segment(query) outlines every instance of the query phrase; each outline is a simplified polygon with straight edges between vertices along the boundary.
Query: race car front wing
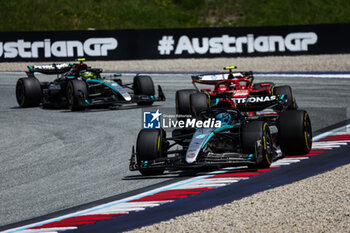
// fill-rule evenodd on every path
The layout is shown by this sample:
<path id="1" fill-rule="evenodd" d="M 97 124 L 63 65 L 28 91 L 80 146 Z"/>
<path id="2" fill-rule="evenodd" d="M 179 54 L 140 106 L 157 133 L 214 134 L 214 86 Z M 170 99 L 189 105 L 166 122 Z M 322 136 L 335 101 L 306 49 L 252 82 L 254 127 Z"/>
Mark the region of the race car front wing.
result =
<path id="1" fill-rule="evenodd" d="M 158 97 L 145 95 L 133 95 L 132 98 L 131 102 L 135 103 L 139 102 L 148 101 L 165 101 L 166 99 L 166 98 L 162 89 L 160 85 L 158 85 Z"/>
<path id="2" fill-rule="evenodd" d="M 132 171 L 143 169 L 149 169 L 149 170 L 162 168 L 167 169 L 171 168 L 180 169 L 190 169 L 204 167 L 219 167 L 232 166 L 249 165 L 253 165 L 257 163 L 254 160 L 255 156 L 253 154 L 247 155 L 249 154 L 236 153 L 232 152 L 228 153 L 209 153 L 199 159 L 194 163 L 190 164 L 186 162 L 185 157 L 179 154 L 173 157 L 166 157 L 158 158 L 154 160 L 142 161 L 139 164 L 137 161 L 137 155 L 133 146 L 132 150 L 132 154 L 130 159 L 129 170 Z"/>

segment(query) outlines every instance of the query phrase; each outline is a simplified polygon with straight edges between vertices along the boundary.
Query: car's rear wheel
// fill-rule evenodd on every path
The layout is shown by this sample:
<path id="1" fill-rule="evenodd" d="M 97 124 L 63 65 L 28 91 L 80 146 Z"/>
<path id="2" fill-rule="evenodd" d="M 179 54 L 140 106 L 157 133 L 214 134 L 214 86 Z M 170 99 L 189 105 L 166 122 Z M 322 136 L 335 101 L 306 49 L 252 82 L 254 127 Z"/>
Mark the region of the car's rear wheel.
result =
<path id="1" fill-rule="evenodd" d="M 133 86 L 134 94 L 137 95 L 145 95 L 150 96 L 151 99 L 154 99 L 155 93 L 154 85 L 153 81 L 150 76 L 140 76 L 138 75 L 134 77 Z M 139 105 L 152 105 L 154 101 L 152 100 L 147 100 L 136 103 Z"/>
<path id="2" fill-rule="evenodd" d="M 256 164 L 249 167 L 266 168 L 270 167 L 272 160 L 272 150 L 273 144 L 268 124 L 263 121 L 254 121 L 243 125 L 241 129 L 241 143 L 242 149 L 244 154 L 255 154 Z"/>
<path id="3" fill-rule="evenodd" d="M 176 103 L 176 114 L 181 115 L 189 115 L 191 114 L 190 105 L 190 95 L 197 92 L 193 89 L 182 89 L 184 90 L 180 90 L 176 91 L 176 97 L 175 95 Z"/>
<path id="4" fill-rule="evenodd" d="M 136 151 L 137 162 L 140 166 L 141 164 L 146 167 L 139 170 L 141 174 L 147 176 L 156 175 L 160 175 L 164 173 L 165 168 L 147 168 L 147 165 L 149 162 L 158 158 L 165 157 L 163 150 L 163 146 L 165 138 L 165 131 L 160 129 L 143 129 L 139 132 L 137 140 Z"/>
<path id="5" fill-rule="evenodd" d="M 190 95 L 190 105 L 191 115 L 195 117 L 199 115 L 202 111 L 208 110 L 209 107 L 208 102 L 208 98 L 206 94 L 202 93 L 195 93 Z"/>
<path id="6" fill-rule="evenodd" d="M 39 80 L 36 78 L 21 78 L 17 81 L 16 88 L 16 98 L 18 103 L 20 107 L 34 107 L 39 106 L 42 98 L 42 94 L 41 87 Z"/>
<path id="7" fill-rule="evenodd" d="M 292 110 L 290 111 L 282 112 L 279 116 L 277 127 L 278 127 L 278 142 L 282 151 L 286 155 L 303 155 L 307 154 L 311 150 L 312 144 L 312 131 L 311 122 L 309 116 L 307 112 L 302 110 Z"/>
<path id="8" fill-rule="evenodd" d="M 287 85 L 283 86 L 277 86 L 273 88 L 273 94 L 278 96 L 281 97 L 283 95 L 287 96 L 287 110 L 290 110 L 297 109 L 297 106 L 296 101 L 294 97 L 293 92 L 291 87 Z"/>
<path id="9" fill-rule="evenodd" d="M 84 81 L 75 79 L 74 80 L 70 80 L 67 85 L 66 93 L 67 101 L 68 108 L 73 111 L 80 111 L 85 110 L 86 106 L 85 99 L 88 95 L 87 85 Z"/>

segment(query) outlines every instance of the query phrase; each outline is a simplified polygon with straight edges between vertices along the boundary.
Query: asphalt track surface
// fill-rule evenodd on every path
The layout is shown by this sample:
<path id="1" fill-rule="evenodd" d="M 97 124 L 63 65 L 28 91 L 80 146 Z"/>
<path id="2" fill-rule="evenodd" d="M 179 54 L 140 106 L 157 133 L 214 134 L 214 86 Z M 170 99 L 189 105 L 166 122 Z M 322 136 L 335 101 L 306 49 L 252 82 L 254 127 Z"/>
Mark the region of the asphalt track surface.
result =
<path id="1" fill-rule="evenodd" d="M 18 78 L 23 76 L 23 73 L 0 73 L 0 80 L 0 129 L 0 178 L 0 226 L 3 226 L 63 210 L 164 182 L 170 182 L 185 178 L 175 173 L 152 179 L 140 177 L 137 172 L 128 172 L 128 162 L 131 150 L 131 146 L 135 143 L 137 134 L 141 127 L 141 114 L 142 110 L 135 105 L 131 105 L 110 109 L 96 109 L 78 113 L 63 109 L 50 110 L 39 108 L 19 109 L 15 98 L 15 84 Z M 292 86 L 300 108 L 308 110 L 315 131 L 338 122 L 348 119 L 349 100 L 349 91 L 350 82 L 346 79 L 315 78 L 302 76 L 290 78 L 275 76 L 267 77 L 261 78 L 257 77 L 255 81 L 268 80 L 282 85 L 287 84 Z M 190 75 L 162 75 L 153 75 L 154 84 L 162 86 L 167 98 L 167 102 L 159 102 L 155 106 L 173 108 L 175 104 L 175 91 L 184 88 L 191 88 Z M 133 75 L 124 75 L 123 79 L 131 81 Z M 48 78 L 41 75 L 40 80 L 44 81 Z"/>

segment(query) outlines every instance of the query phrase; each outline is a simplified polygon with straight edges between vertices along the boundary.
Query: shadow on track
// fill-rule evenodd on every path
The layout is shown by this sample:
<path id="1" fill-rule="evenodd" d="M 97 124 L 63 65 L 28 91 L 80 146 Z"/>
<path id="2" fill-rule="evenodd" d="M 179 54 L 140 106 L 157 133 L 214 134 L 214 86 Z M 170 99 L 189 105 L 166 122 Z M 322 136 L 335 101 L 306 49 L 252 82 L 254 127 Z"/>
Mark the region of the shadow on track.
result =
<path id="1" fill-rule="evenodd" d="M 192 170 L 185 170 L 183 171 L 170 171 L 166 173 L 163 175 L 148 176 L 138 175 L 126 176 L 121 180 L 133 180 L 152 179 L 161 179 L 178 178 L 193 177 L 201 175 L 205 175 L 206 174 L 202 172 L 204 171 Z"/>

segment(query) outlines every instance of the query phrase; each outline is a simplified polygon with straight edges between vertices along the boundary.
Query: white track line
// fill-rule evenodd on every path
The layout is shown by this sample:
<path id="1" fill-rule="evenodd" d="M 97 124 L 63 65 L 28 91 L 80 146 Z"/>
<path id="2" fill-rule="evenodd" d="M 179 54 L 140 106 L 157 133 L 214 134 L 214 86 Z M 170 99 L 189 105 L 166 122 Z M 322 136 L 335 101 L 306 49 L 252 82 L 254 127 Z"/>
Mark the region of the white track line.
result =
<path id="1" fill-rule="evenodd" d="M 74 230 L 78 228 L 79 227 L 72 226 L 74 227 L 56 227 L 52 228 L 38 229 L 28 229 L 21 232 L 23 233 L 31 233 L 48 232 L 57 232 L 69 230 Z"/>

